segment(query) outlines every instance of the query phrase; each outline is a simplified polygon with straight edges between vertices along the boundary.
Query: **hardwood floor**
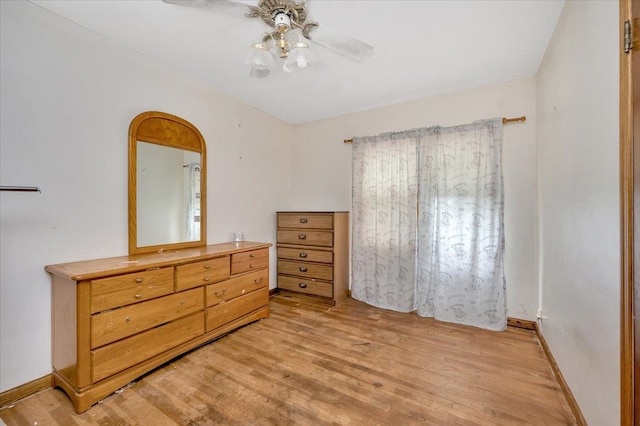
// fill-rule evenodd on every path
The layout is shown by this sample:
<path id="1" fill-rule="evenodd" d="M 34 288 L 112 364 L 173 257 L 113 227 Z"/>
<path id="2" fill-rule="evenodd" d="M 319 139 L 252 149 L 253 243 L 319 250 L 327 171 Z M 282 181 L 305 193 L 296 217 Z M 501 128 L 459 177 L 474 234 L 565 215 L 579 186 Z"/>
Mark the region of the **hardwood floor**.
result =
<path id="1" fill-rule="evenodd" d="M 307 298 L 278 295 L 271 299 L 271 314 L 269 318 L 247 326 L 196 350 L 156 370 L 81 414 L 75 414 L 69 400 L 59 389 L 48 389 L 1 410 L 0 417 L 8 425 L 219 425 L 268 425 L 279 424 L 322 425 L 511 425 L 515 424 L 554 425 L 576 424 L 571 411 L 554 377 L 533 331 L 509 327 L 506 332 L 492 332 L 374 308 L 349 298 L 336 308 L 311 302 Z"/>

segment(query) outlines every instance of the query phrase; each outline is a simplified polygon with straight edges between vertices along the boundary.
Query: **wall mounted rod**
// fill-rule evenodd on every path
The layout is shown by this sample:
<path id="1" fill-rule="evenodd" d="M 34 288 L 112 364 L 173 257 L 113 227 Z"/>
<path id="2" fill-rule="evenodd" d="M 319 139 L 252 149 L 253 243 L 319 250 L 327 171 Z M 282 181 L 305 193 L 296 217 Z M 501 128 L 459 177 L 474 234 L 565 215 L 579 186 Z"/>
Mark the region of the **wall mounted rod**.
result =
<path id="1" fill-rule="evenodd" d="M 0 186 L 0 191 L 4 191 L 25 192 L 41 192 L 40 188 L 38 187 L 24 186 Z"/>
<path id="2" fill-rule="evenodd" d="M 522 117 L 509 118 L 503 117 L 502 120 L 503 124 L 506 124 L 516 122 L 522 122 L 526 121 L 526 116 L 520 116 Z M 345 139 L 344 142 L 345 144 L 349 144 L 353 143 L 353 138 L 349 139 Z"/>

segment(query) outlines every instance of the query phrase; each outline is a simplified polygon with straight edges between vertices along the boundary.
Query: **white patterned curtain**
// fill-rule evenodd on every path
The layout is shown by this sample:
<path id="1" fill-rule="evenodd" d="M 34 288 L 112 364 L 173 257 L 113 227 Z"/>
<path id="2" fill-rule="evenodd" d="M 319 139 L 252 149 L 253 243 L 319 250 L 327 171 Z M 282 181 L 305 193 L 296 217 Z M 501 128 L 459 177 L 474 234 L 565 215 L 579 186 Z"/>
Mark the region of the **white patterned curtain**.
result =
<path id="1" fill-rule="evenodd" d="M 352 297 L 378 307 L 405 312 L 415 311 L 417 188 L 418 183 L 417 168 L 417 149 L 418 133 L 406 132 L 397 134 L 387 134 L 374 137 L 355 139 L 353 145 L 353 166 L 352 263 Z"/>
<path id="2" fill-rule="evenodd" d="M 419 146 L 419 187 L 417 305 L 418 315 L 495 330 L 505 330 L 507 320 L 504 268 L 503 186 L 501 165 L 502 135 L 503 124 L 499 118 L 456 127 L 429 129 Z"/>
<path id="3" fill-rule="evenodd" d="M 503 190 L 501 165 L 502 123 L 499 118 L 448 128 L 435 127 L 354 140 L 353 161 L 353 205 L 352 294 L 354 298 L 379 307 L 405 312 L 416 310 L 418 315 L 495 330 L 506 329 L 506 301 L 503 256 L 504 251 Z M 414 170 L 396 173 L 396 162 Z M 394 150 L 379 148 L 390 143 L 397 146 Z M 408 223 L 409 227 L 395 225 L 395 217 L 401 218 L 399 224 Z M 405 197 L 392 197 L 396 193 L 409 195 Z M 371 193 L 376 195 L 375 202 L 371 201 Z"/>

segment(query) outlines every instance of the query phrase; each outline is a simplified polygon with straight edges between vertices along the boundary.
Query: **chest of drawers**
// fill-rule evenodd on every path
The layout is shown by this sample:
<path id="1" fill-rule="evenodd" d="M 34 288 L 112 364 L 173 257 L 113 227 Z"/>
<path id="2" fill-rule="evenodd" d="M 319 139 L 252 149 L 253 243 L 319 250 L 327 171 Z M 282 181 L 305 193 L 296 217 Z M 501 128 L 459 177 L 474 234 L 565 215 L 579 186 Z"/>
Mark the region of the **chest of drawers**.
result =
<path id="1" fill-rule="evenodd" d="M 52 277 L 52 342 L 53 384 L 62 388 L 70 397 L 77 412 L 85 411 L 93 404 L 139 376 L 179 355 L 241 326 L 268 316 L 269 244 L 241 242 L 211 245 L 198 248 L 158 253 L 151 253 L 46 266 Z"/>
<path id="2" fill-rule="evenodd" d="M 278 289 L 311 295 L 330 302 L 336 305 L 348 297 L 349 281 L 349 244 L 348 233 L 349 219 L 348 212 L 277 212 L 277 221 Z"/>

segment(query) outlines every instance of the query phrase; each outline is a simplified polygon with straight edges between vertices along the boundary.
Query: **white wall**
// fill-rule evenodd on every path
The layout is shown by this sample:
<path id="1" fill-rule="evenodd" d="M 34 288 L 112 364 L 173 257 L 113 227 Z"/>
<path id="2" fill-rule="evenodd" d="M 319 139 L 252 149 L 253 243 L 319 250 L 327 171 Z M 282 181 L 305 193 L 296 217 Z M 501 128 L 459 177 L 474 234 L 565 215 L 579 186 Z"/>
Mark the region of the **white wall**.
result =
<path id="1" fill-rule="evenodd" d="M 128 127 L 134 116 L 146 110 L 160 110 L 184 117 L 200 130 L 207 143 L 208 169 L 208 243 L 232 240 L 232 231 L 243 230 L 247 240 L 275 242 L 275 210 L 287 208 L 290 196 L 291 126 L 214 90 L 195 80 L 161 65 L 68 22 L 28 2 L 0 1 L 1 98 L 0 143 L 0 184 L 5 185 L 32 185 L 41 187 L 42 193 L 2 193 L 0 201 L 1 224 L 0 309 L 0 392 L 51 373 L 50 284 L 44 265 L 127 254 L 127 177 Z M 275 267 L 273 263 L 271 287 L 275 287 Z"/>
<path id="2" fill-rule="evenodd" d="M 538 154 L 538 170 L 540 194 L 540 278 L 544 315 L 542 326 L 543 334 L 588 423 L 595 426 L 619 424 L 620 225 L 619 196 L 619 77 L 618 2 L 612 1 L 566 2 L 566 3 L 536 78 Z"/>
<path id="3" fill-rule="evenodd" d="M 230 241 L 233 231 L 243 231 L 248 240 L 275 242 L 274 211 L 284 209 L 351 210 L 351 146 L 341 143 L 346 138 L 434 125 L 449 126 L 495 116 L 527 116 L 527 122 L 505 126 L 503 156 L 505 184 L 506 266 L 509 316 L 533 320 L 538 303 L 537 234 L 536 210 L 540 209 L 540 281 L 546 318 L 542 324 L 544 335 L 590 425 L 618 423 L 619 292 L 617 2 L 568 2 L 537 77 L 400 104 L 293 127 L 222 94 L 189 77 L 151 61 L 26 2 L 0 2 L 0 110 L 0 184 L 41 186 L 42 194 L 2 192 L 0 196 L 0 392 L 50 373 L 50 286 L 44 266 L 48 264 L 126 254 L 127 248 L 127 133 L 130 120 L 145 109 L 170 112 L 191 121 L 204 134 L 208 150 L 208 242 Z M 275 267 L 272 263 L 271 287 L 275 287 Z"/>
<path id="4" fill-rule="evenodd" d="M 463 124 L 486 118 L 527 116 L 526 122 L 506 125 L 504 129 L 503 168 L 505 191 L 505 233 L 506 239 L 505 272 L 507 283 L 507 307 L 509 317 L 534 320 L 538 303 L 538 294 L 536 276 L 536 122 L 534 78 L 530 77 L 488 87 L 413 101 L 296 126 L 294 130 L 293 159 L 292 208 L 314 210 L 351 210 L 351 145 L 343 143 L 343 139 L 435 125 L 449 126 Z"/>

